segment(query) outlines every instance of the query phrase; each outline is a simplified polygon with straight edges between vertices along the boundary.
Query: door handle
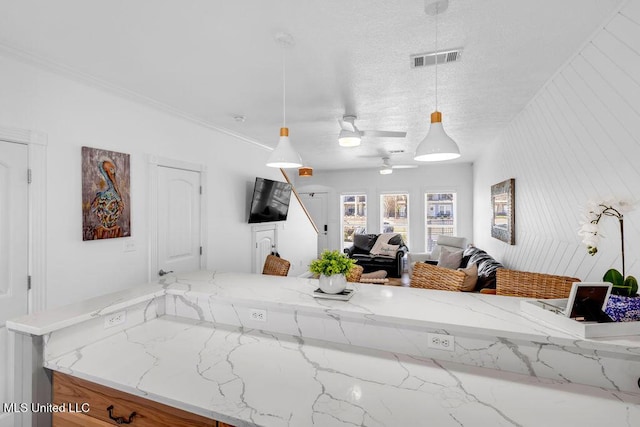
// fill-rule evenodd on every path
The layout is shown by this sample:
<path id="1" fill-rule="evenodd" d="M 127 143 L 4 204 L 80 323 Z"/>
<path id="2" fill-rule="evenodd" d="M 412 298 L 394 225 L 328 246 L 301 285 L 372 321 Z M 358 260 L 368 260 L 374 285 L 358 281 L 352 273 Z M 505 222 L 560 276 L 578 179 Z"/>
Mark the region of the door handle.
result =
<path id="1" fill-rule="evenodd" d="M 173 271 L 172 270 L 168 271 L 164 271 L 163 269 L 160 269 L 158 273 L 159 276 L 161 277 L 168 274 L 173 273 Z"/>

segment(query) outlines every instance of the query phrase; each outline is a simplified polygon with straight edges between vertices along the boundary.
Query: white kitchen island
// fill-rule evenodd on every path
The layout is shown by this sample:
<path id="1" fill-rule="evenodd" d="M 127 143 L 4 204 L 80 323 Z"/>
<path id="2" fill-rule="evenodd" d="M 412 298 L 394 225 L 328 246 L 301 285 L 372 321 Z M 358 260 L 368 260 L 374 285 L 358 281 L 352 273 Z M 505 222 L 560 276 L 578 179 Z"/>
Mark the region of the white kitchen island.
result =
<path id="1" fill-rule="evenodd" d="M 350 301 L 317 300 L 312 296 L 317 280 L 229 273 L 196 272 L 9 322 L 8 327 L 16 332 L 17 351 L 28 356 L 21 372 L 35 379 L 19 390 L 24 399 L 47 400 L 47 369 L 57 371 L 234 425 L 296 426 L 319 425 L 416 426 L 555 425 L 561 426 L 640 425 L 640 336 L 585 340 L 544 324 L 521 313 L 518 298 L 362 284 L 351 284 L 356 290 Z M 449 336 L 453 352 L 429 347 L 429 333 Z M 15 414 L 22 425 L 46 423 L 47 414 Z"/>

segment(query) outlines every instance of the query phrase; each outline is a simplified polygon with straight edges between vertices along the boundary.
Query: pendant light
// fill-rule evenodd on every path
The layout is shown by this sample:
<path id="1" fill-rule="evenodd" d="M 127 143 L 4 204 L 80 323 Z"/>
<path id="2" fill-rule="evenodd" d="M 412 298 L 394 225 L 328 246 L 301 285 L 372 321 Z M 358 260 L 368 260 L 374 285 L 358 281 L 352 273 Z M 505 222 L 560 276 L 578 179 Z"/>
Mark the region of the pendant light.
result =
<path id="1" fill-rule="evenodd" d="M 286 126 L 286 57 L 285 52 L 287 47 L 293 46 L 294 42 L 293 38 L 290 34 L 282 33 L 278 33 L 275 38 L 277 42 L 283 46 L 283 125 L 280 129 L 280 138 L 278 144 L 275 149 L 270 155 L 266 164 L 268 167 L 281 168 L 300 168 L 303 164 L 300 155 L 294 150 L 289 139 L 289 130 Z"/>
<path id="2" fill-rule="evenodd" d="M 455 141 L 446 134 L 442 125 L 442 114 L 437 110 L 438 96 L 438 15 L 446 10 L 448 6 L 448 0 L 438 0 L 425 6 L 425 12 L 430 15 L 435 15 L 436 32 L 435 45 L 435 110 L 431 115 L 431 125 L 429 131 L 424 139 L 419 143 L 413 160 L 420 161 L 441 161 L 454 159 L 460 157 L 460 151 Z"/>
<path id="3" fill-rule="evenodd" d="M 302 177 L 309 177 L 313 176 L 313 168 L 305 166 L 298 168 L 299 176 Z"/>

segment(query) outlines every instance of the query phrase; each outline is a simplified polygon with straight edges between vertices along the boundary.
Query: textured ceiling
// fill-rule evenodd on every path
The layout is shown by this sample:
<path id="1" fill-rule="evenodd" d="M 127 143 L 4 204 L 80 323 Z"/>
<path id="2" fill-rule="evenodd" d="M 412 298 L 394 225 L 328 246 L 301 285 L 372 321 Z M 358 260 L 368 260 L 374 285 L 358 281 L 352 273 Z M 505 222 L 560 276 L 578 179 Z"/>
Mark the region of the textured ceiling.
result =
<path id="1" fill-rule="evenodd" d="M 435 50 L 435 18 L 424 13 L 424 0 L 247 0 L 225 1 L 197 0 L 0 0 L 0 51 L 16 50 L 70 68 L 182 111 L 188 115 L 271 147 L 275 146 L 283 119 L 282 64 L 286 52 L 286 119 L 292 141 L 307 164 L 321 170 L 380 166 L 382 156 L 390 151 L 405 150 L 390 157 L 393 164 L 411 164 L 416 145 L 426 134 L 435 104 L 434 68 L 411 69 L 409 55 Z M 446 132 L 458 142 L 463 156 L 454 162 L 471 162 L 521 110 L 551 76 L 621 4 L 622 0 L 544 0 L 534 1 L 490 0 L 450 0 L 449 9 L 438 17 L 438 48 L 463 48 L 461 61 L 438 66 L 438 103 Z M 360 130 L 407 131 L 406 138 L 364 138 L 361 147 L 345 148 L 337 146 L 338 121 L 345 113 L 357 115 Z M 296 44 L 285 51 L 275 40 L 276 33 L 285 31 L 293 36 Z M 244 123 L 234 120 L 236 114 L 246 116 Z"/>

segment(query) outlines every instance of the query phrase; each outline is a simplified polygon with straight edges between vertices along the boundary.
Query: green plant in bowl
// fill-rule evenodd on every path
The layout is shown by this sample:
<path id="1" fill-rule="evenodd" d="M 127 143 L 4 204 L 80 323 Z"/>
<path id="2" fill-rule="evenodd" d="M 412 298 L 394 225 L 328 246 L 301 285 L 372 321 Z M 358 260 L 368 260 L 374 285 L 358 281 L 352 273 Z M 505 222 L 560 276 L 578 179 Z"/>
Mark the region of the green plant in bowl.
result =
<path id="1" fill-rule="evenodd" d="M 336 250 L 332 251 L 326 250 L 322 252 L 322 253 L 319 259 L 313 260 L 310 265 L 309 269 L 312 273 L 330 276 L 337 274 L 346 275 L 352 268 L 355 264 L 355 260 L 351 259 L 347 255 Z"/>

